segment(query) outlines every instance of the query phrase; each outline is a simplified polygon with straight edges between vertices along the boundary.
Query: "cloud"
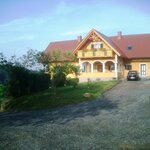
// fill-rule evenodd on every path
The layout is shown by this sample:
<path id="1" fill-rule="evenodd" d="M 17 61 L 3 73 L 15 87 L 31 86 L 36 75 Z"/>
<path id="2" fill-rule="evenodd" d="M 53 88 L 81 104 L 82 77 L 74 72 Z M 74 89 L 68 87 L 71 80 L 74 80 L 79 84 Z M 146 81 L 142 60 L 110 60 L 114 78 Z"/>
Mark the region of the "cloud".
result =
<path id="1" fill-rule="evenodd" d="M 57 5 L 55 11 L 54 9 L 54 14 L 58 15 L 67 14 L 72 12 L 77 9 L 74 7 L 73 7 L 64 1 L 60 1 Z"/>
<path id="2" fill-rule="evenodd" d="M 30 41 L 36 38 L 36 36 L 34 35 L 23 35 L 19 36 L 13 39 L 13 41 Z"/>
<path id="3" fill-rule="evenodd" d="M 25 18 L 21 19 L 17 19 L 10 22 L 9 23 L 0 25 L 0 43 L 2 44 L 6 44 L 10 42 L 13 43 L 11 42 L 27 41 L 31 41 L 35 39 L 37 35 L 32 31 L 36 28 L 36 27 L 42 25 L 40 24 L 46 23 L 44 22 L 46 21 L 41 18 L 40 18 L 38 23 L 38 19 Z"/>
<path id="4" fill-rule="evenodd" d="M 14 37 L 10 36 L 9 38 L 7 37 L 3 37 L 3 39 L 0 38 L 0 43 L 2 44 L 6 44 L 10 42 L 12 43 L 13 42 L 28 41 L 31 41 L 35 39 L 37 37 L 35 35 L 29 34 L 25 34 L 27 35 L 23 34 L 21 35 L 15 35 Z"/>
<path id="5" fill-rule="evenodd" d="M 88 27 L 84 27 L 86 28 L 80 28 L 76 29 L 66 32 L 62 33 L 62 35 L 70 36 L 71 35 L 77 35 L 84 34 L 88 32 L 90 32 L 88 31 L 92 29 Z"/>
<path id="6" fill-rule="evenodd" d="M 45 16 L 41 16 L 39 17 L 31 17 L 19 19 L 16 19 L 7 23 L 0 25 L 0 44 L 7 44 L 9 42 L 26 41 L 31 41 L 37 38 L 40 33 L 49 29 L 46 26 L 47 22 L 50 21 L 50 17 Z"/>
<path id="7" fill-rule="evenodd" d="M 47 22 L 47 18 L 41 17 L 34 18 L 30 17 L 30 18 L 17 19 L 5 24 L 0 25 L 0 31 L 8 31 L 6 32 L 11 31 L 21 31 L 31 29 L 33 29 L 33 27 L 41 26 L 41 25 L 46 23 Z"/>

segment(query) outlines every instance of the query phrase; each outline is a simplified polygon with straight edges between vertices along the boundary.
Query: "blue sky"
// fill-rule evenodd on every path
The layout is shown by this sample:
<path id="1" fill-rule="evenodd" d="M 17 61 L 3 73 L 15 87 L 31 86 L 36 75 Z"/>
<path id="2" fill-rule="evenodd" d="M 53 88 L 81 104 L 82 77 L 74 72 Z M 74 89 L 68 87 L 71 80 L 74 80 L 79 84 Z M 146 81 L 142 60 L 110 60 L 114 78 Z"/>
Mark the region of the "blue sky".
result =
<path id="1" fill-rule="evenodd" d="M 131 34 L 150 33 L 150 0 L 56 0 L 4 0 L 0 0 L 0 52 L 2 52 L 7 56 L 15 55 L 20 56 L 26 52 L 30 48 L 38 50 L 43 51 L 51 41 L 74 39 L 79 35 L 85 36 L 92 28 L 94 28 L 106 35 L 116 35 L 118 31 L 122 31 L 123 34 Z"/>

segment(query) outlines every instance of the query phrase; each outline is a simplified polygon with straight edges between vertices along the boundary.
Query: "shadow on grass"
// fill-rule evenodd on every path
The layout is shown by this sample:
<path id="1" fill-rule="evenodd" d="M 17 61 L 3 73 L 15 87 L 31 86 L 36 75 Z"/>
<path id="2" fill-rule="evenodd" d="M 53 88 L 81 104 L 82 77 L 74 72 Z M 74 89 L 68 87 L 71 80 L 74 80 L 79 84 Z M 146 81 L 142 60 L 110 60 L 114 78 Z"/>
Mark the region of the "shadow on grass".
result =
<path id="1" fill-rule="evenodd" d="M 102 110 L 105 110 L 110 111 L 117 108 L 117 103 L 115 103 L 108 99 L 102 98 L 101 99 L 92 101 L 70 106 L 67 106 L 62 108 L 41 110 L 37 111 L 23 112 L 4 112 L 0 113 L 0 127 L 15 126 L 23 126 L 28 125 L 35 126 L 39 126 L 43 124 L 48 123 L 64 124 L 75 119 L 84 117 L 89 116 L 95 116 L 100 114 Z"/>

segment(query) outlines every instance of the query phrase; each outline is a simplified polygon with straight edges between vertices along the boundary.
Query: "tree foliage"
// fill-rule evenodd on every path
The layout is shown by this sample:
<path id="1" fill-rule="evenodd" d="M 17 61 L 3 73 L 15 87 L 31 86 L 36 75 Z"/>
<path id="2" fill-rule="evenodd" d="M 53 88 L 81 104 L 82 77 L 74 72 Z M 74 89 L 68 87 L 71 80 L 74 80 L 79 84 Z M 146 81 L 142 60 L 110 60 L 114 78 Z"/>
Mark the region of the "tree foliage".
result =
<path id="1" fill-rule="evenodd" d="M 27 94 L 31 94 L 32 92 L 36 92 L 41 90 L 46 89 L 49 87 L 50 79 L 50 74 L 51 76 L 51 85 L 54 89 L 55 88 L 59 86 L 63 86 L 67 84 L 67 75 L 69 74 L 73 74 L 77 75 L 79 71 L 79 67 L 75 66 L 72 62 L 76 60 L 76 57 L 70 52 L 61 53 L 59 50 L 57 50 L 49 54 L 44 52 L 38 52 L 37 50 L 29 49 L 26 54 L 25 54 L 19 58 L 16 58 L 16 56 L 12 56 L 9 60 L 6 60 L 5 56 L 1 53 L 0 54 L 0 82 L 3 83 L 7 83 L 9 94 L 16 97 L 17 96 L 21 96 Z M 42 72 L 35 72 L 31 71 L 35 66 L 39 65 L 42 64 L 48 74 L 45 74 L 45 72 L 41 73 Z M 49 66 L 53 66 L 54 67 L 49 67 Z"/>
<path id="2" fill-rule="evenodd" d="M 46 72 L 49 72 L 50 76 L 51 74 L 52 83 L 51 81 L 52 85 L 50 85 L 54 88 L 59 87 L 57 86 L 62 86 L 66 85 L 67 81 L 67 75 L 70 74 L 75 74 L 75 76 L 77 76 L 79 72 L 79 67 L 74 65 L 72 62 L 76 61 L 77 58 L 76 57 L 72 52 L 68 51 L 62 52 L 58 50 L 56 50 L 49 53 L 39 53 L 38 58 L 39 62 L 42 63 L 45 68 Z"/>
<path id="3" fill-rule="evenodd" d="M 2 54 L 4 53 L 0 53 L 0 65 L 3 65 L 7 63 L 6 57 Z"/>
<path id="4" fill-rule="evenodd" d="M 50 79 L 49 75 L 41 72 L 34 72 L 27 69 L 23 67 L 18 66 L 14 66 L 11 71 L 11 79 L 9 83 L 9 95 L 11 95 L 15 97 L 18 97 L 23 95 L 27 95 L 32 93 L 41 91 L 49 88 Z"/>
<path id="5" fill-rule="evenodd" d="M 21 66 L 26 68 L 30 70 L 42 70 L 43 68 L 42 69 L 42 65 L 38 60 L 38 54 L 41 53 L 36 50 L 32 49 L 28 49 L 27 53 L 23 55 L 19 58 L 18 57 L 17 62 L 18 64 L 16 65 L 21 65 Z"/>
<path id="6" fill-rule="evenodd" d="M 26 68 L 33 65 L 35 65 L 36 61 L 35 59 L 36 53 L 34 53 L 31 49 L 32 53 L 29 52 L 28 51 L 26 56 L 30 55 L 34 54 L 34 56 L 30 57 L 24 57 L 25 56 L 25 55 L 22 57 L 19 59 L 15 57 L 17 56 L 13 56 L 8 60 L 6 60 L 6 57 L 2 54 L 0 54 L 0 84 L 2 84 L 6 86 L 8 90 L 8 91 L 7 95 L 15 97 L 23 96 L 24 95 L 29 94 L 43 90 L 48 89 L 49 87 L 50 82 L 50 78 L 49 74 L 45 74 L 44 72 L 38 71 L 33 71 Z M 25 65 L 25 63 L 28 59 L 29 61 L 27 65 Z M 20 60 L 23 57 L 22 62 L 18 60 Z"/>

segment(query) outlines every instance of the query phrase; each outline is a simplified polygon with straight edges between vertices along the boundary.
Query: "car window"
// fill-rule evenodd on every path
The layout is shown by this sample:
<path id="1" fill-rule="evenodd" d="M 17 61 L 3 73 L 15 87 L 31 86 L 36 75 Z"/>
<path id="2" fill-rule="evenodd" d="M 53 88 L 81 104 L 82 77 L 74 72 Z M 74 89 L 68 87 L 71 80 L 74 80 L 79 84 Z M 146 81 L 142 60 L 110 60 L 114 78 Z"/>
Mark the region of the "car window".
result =
<path id="1" fill-rule="evenodd" d="M 135 71 L 131 71 L 130 70 L 129 75 L 133 75 L 138 73 Z"/>

